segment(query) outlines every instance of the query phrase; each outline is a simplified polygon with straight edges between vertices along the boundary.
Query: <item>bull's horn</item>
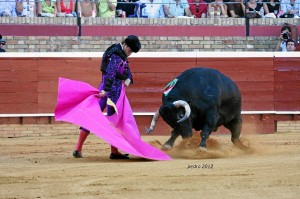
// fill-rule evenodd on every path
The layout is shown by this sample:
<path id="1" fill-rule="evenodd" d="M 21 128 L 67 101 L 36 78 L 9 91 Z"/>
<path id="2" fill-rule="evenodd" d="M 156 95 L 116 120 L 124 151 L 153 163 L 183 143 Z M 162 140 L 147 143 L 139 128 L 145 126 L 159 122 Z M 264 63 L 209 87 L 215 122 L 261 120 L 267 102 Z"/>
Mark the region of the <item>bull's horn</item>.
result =
<path id="1" fill-rule="evenodd" d="M 184 118 L 183 116 L 180 120 L 176 121 L 179 123 L 182 122 L 187 119 L 190 115 L 191 111 L 189 104 L 185 101 L 181 100 L 179 100 L 172 103 L 178 108 L 179 107 L 183 107 L 185 109 L 185 113 Z"/>
<path id="2" fill-rule="evenodd" d="M 148 130 L 146 127 L 146 133 L 150 134 L 154 129 L 157 121 L 160 115 L 158 110 L 154 115 L 152 119 L 151 124 Z"/>

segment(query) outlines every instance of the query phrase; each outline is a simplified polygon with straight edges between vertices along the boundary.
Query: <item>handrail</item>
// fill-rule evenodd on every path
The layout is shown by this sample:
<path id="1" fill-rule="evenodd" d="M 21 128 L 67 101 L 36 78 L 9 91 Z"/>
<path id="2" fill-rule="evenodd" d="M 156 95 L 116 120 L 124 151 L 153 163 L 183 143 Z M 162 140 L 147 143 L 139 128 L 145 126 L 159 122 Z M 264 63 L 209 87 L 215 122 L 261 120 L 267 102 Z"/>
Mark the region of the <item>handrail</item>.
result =
<path id="1" fill-rule="evenodd" d="M 263 115 L 267 114 L 278 115 L 300 115 L 300 111 L 271 111 L 263 110 L 261 111 L 241 111 L 242 115 Z M 31 114 L 0 114 L 0 118 L 4 118 L 19 117 L 53 117 L 56 115 L 53 113 L 35 113 Z M 154 112 L 133 112 L 133 115 L 138 116 L 152 116 L 156 113 Z"/>
<path id="2" fill-rule="evenodd" d="M 297 52 L 243 52 L 245 51 L 239 52 L 222 52 L 220 55 L 220 52 L 204 52 L 199 52 L 141 52 L 131 55 L 130 58 L 166 58 L 170 57 L 171 58 L 175 56 L 179 58 L 213 58 L 217 57 L 219 58 L 224 57 L 228 58 L 237 57 L 295 57 L 300 57 L 300 52 L 296 51 Z M 0 58 L 7 58 L 11 57 L 18 58 L 29 58 L 31 57 L 35 59 L 38 58 L 67 58 L 65 57 L 72 58 L 101 58 L 104 52 L 7 52 L 0 54 Z"/>

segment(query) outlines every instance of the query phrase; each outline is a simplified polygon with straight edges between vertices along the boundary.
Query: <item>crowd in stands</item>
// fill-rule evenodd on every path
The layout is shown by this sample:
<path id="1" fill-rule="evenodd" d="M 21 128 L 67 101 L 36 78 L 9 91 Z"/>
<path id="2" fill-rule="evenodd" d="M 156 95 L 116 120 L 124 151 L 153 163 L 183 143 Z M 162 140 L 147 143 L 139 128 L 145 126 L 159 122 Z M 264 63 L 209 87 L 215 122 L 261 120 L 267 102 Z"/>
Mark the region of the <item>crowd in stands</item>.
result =
<path id="1" fill-rule="evenodd" d="M 276 18 L 299 18 L 300 14 L 300 0 L 0 0 L 0 17 L 4 17 L 8 16 L 15 17 L 93 17 L 101 17 L 108 18 L 112 17 L 159 18 L 214 18 L 219 17 L 228 18 L 226 17 L 239 18 L 243 17 L 252 18 L 261 18 L 265 17 Z"/>

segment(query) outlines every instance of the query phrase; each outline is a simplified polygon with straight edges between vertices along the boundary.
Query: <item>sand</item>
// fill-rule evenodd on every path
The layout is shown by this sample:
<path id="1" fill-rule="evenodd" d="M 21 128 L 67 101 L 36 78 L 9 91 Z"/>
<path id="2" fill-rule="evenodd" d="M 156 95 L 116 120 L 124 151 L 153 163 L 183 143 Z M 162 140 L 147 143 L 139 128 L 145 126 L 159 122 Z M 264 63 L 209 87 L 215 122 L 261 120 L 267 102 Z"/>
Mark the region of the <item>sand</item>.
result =
<path id="1" fill-rule="evenodd" d="M 300 197 L 300 132 L 298 133 L 283 133 L 252 135 L 243 136 L 244 143 L 248 146 L 247 150 L 242 150 L 233 146 L 228 135 L 212 135 L 208 142 L 207 152 L 198 149 L 199 136 L 195 135 L 192 139 L 185 141 L 178 139 L 175 146 L 168 154 L 174 158 L 170 161 L 151 161 L 132 156 L 130 160 L 109 160 L 110 146 L 94 135 L 89 136 L 83 151 L 84 158 L 76 159 L 71 156 L 78 137 L 73 135 L 67 136 L 0 138 L 0 198 L 86 198 L 99 198 L 103 199 L 110 198 L 149 198 L 153 199 L 168 198 L 209 198 L 213 199 L 226 198 L 236 198 L 240 199 L 251 198 L 276 198 L 295 199 Z M 142 136 L 142 139 L 158 147 L 167 140 L 167 136 L 152 136 Z"/>

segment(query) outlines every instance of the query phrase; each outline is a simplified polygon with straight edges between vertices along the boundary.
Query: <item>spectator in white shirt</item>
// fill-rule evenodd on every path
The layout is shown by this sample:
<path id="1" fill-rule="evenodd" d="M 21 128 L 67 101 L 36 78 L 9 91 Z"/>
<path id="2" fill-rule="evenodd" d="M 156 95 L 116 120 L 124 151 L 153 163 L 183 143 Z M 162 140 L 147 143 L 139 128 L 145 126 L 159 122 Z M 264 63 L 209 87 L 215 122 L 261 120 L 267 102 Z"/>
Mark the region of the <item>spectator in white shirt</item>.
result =
<path id="1" fill-rule="evenodd" d="M 23 5 L 22 0 L 15 0 L 17 1 L 9 0 L 0 0 L 0 17 L 6 17 L 4 16 L 13 17 L 20 16 L 23 10 Z"/>
<path id="2" fill-rule="evenodd" d="M 33 17 L 37 16 L 36 13 L 36 5 L 35 0 L 23 0 L 23 10 L 21 16 L 24 17 Z"/>
<path id="3" fill-rule="evenodd" d="M 189 8 L 189 4 L 188 4 L 187 0 L 163 0 L 163 7 L 165 15 L 167 18 L 171 18 L 183 16 L 192 17 L 192 14 Z"/>
<path id="4" fill-rule="evenodd" d="M 140 3 L 141 4 L 140 6 L 141 10 L 140 15 L 141 18 L 165 18 L 162 4 L 162 0 L 141 0 Z"/>
<path id="5" fill-rule="evenodd" d="M 294 18 L 299 18 L 300 6 L 300 0 L 282 0 L 280 5 L 281 11 L 283 14 L 280 16 L 283 17 L 290 15 L 293 15 Z M 289 18 L 291 18 L 290 16 Z"/>

